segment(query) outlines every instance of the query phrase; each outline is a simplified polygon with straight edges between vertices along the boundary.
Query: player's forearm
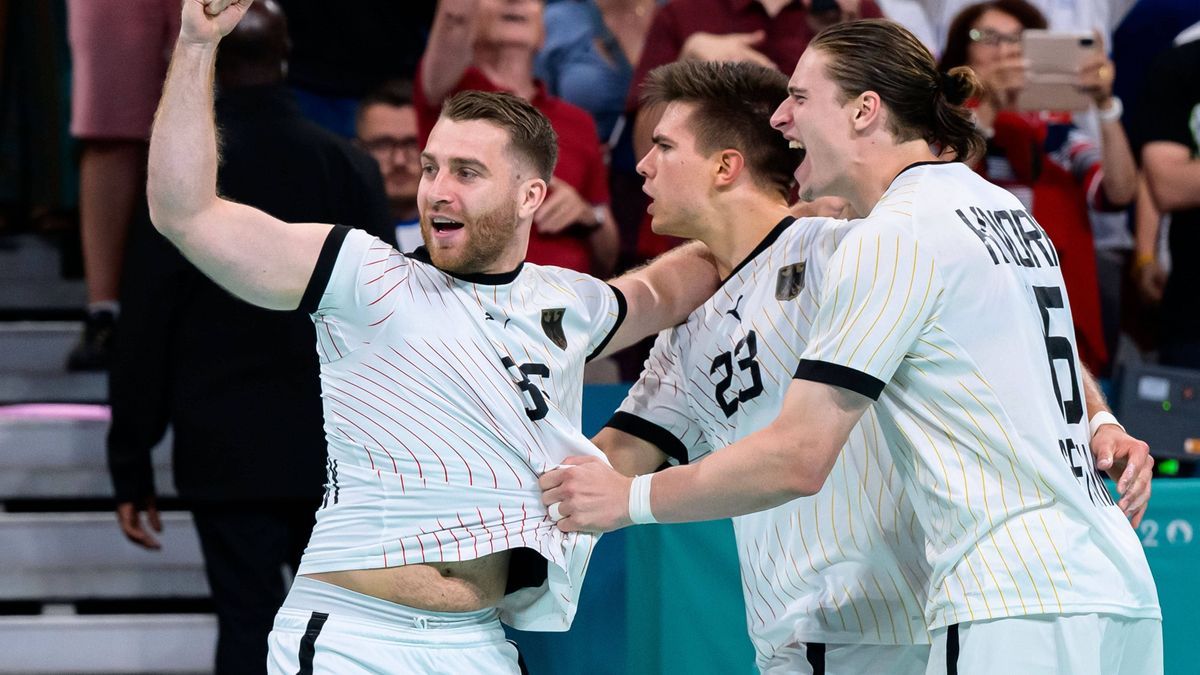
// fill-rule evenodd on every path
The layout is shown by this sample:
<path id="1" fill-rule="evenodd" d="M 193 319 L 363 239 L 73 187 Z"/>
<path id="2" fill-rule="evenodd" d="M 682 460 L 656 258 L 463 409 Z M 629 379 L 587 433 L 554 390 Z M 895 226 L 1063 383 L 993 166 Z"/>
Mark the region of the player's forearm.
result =
<path id="1" fill-rule="evenodd" d="M 151 217 L 156 227 L 170 238 L 216 201 L 218 153 L 213 107 L 213 77 L 217 45 L 181 44 L 176 47 L 154 123 L 149 150 L 147 194 Z"/>
<path id="2" fill-rule="evenodd" d="M 591 440 L 605 455 L 612 467 L 621 474 L 630 477 L 654 472 L 667 461 L 667 456 L 655 445 L 626 433 L 606 426 Z"/>
<path id="3" fill-rule="evenodd" d="M 652 262 L 629 275 L 653 311 L 651 315 L 656 318 L 654 332 L 679 324 L 693 311 L 716 291 L 720 282 L 713 257 L 705 245 L 698 242 L 692 242 L 667 252 Z"/>
<path id="4" fill-rule="evenodd" d="M 658 522 L 689 522 L 738 516 L 775 507 L 801 497 L 816 494 L 821 488 L 837 457 L 838 448 L 820 447 L 820 441 L 811 435 L 793 435 L 780 425 L 775 424 L 716 452 L 696 464 L 670 468 L 655 475 L 651 485 L 650 500 L 652 513 Z"/>
<path id="5" fill-rule="evenodd" d="M 427 101 L 434 106 L 440 105 L 462 77 L 474 58 L 474 42 L 477 30 L 475 17 L 478 9 L 478 0 L 440 0 L 421 64 L 421 79 Z"/>
<path id="6" fill-rule="evenodd" d="M 1102 390 L 1094 377 L 1087 367 L 1080 363 L 1082 374 L 1087 415 L 1089 419 L 1093 416 L 1100 412 L 1112 412 L 1108 404 Z"/>
<path id="7" fill-rule="evenodd" d="M 1103 176 L 1102 181 L 1106 197 L 1111 204 L 1118 207 L 1124 207 L 1131 203 L 1136 194 L 1138 177 L 1136 163 L 1128 140 L 1120 121 L 1101 122 L 1101 135 Z"/>

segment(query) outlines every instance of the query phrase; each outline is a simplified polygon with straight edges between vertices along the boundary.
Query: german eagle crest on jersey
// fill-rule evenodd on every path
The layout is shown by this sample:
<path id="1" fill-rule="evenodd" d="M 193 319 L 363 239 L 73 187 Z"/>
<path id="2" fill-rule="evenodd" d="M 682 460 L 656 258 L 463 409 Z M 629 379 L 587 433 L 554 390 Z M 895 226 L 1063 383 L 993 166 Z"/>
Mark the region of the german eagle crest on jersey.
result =
<path id="1" fill-rule="evenodd" d="M 784 301 L 795 299 L 803 289 L 805 282 L 804 276 L 806 267 L 806 260 L 781 267 L 778 273 L 775 296 L 777 300 Z"/>
<path id="2" fill-rule="evenodd" d="M 565 351 L 567 348 L 567 341 L 562 324 L 562 322 L 565 312 L 565 308 L 542 309 L 541 319 L 541 323 L 543 330 L 546 335 L 556 346 Z"/>

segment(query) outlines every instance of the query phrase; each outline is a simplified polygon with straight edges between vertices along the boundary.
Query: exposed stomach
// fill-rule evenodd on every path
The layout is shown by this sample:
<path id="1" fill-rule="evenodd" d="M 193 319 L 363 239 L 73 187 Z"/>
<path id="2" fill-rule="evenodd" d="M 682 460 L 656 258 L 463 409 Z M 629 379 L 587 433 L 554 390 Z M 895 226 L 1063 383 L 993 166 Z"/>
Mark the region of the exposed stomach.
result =
<path id="1" fill-rule="evenodd" d="M 413 564 L 398 567 L 313 573 L 304 576 L 377 598 L 418 609 L 445 612 L 466 612 L 495 607 L 503 597 L 506 589 L 511 551 L 506 550 L 468 561 L 458 562 Z"/>

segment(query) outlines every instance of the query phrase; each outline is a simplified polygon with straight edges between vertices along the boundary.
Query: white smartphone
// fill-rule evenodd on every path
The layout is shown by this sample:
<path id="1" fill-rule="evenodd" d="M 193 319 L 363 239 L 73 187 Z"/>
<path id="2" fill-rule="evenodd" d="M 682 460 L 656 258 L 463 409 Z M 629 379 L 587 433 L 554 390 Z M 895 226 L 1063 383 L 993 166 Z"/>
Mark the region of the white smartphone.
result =
<path id="1" fill-rule="evenodd" d="M 1076 84 L 1080 67 L 1094 52 L 1097 43 L 1093 34 L 1080 32 L 1059 32 L 1031 29 L 1023 32 L 1023 54 L 1029 65 L 1026 76 L 1026 85 L 1017 100 L 1017 107 L 1022 110 L 1047 110 L 1064 111 L 1087 110 L 1093 102 L 1091 97 L 1079 90 Z"/>

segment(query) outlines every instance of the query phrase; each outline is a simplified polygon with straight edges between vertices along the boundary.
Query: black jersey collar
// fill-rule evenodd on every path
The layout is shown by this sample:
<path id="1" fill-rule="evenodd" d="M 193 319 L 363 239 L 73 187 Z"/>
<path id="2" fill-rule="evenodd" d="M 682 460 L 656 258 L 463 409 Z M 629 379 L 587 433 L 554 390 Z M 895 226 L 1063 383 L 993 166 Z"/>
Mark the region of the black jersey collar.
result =
<path id="1" fill-rule="evenodd" d="M 722 282 L 722 286 L 730 279 L 736 276 L 738 272 L 769 247 L 781 236 L 784 231 L 797 220 L 794 216 L 788 215 L 775 225 L 760 242 L 730 273 Z"/>
<path id="2" fill-rule="evenodd" d="M 514 269 L 508 272 L 498 273 L 479 273 L 461 274 L 438 268 L 438 270 L 455 278 L 470 283 L 485 285 L 493 285 L 497 286 L 512 283 L 519 275 L 523 268 L 524 261 Z M 421 246 L 409 253 L 404 254 L 410 258 L 437 267 L 433 262 L 425 246 Z"/>

